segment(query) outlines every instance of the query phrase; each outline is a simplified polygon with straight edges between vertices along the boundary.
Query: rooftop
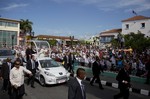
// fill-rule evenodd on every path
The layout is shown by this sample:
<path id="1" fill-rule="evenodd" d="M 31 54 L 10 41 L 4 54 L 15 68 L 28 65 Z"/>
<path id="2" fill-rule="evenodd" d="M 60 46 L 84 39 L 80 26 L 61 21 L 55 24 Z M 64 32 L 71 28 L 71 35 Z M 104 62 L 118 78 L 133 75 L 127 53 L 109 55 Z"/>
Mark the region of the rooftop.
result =
<path id="1" fill-rule="evenodd" d="M 0 20 L 8 21 L 19 22 L 21 21 L 18 20 L 10 19 L 4 18 L 0 18 Z"/>
<path id="2" fill-rule="evenodd" d="M 142 15 L 138 15 L 124 20 L 121 21 L 123 22 L 130 21 L 141 20 L 150 19 L 150 17 L 140 16 Z"/>
<path id="3" fill-rule="evenodd" d="M 121 29 L 112 29 L 107 31 L 101 32 L 101 34 L 110 33 L 119 33 L 123 30 Z"/>
<path id="4" fill-rule="evenodd" d="M 65 40 L 66 39 L 70 39 L 70 37 L 62 36 L 58 36 L 46 35 L 38 35 L 35 37 L 42 38 L 52 38 L 57 39 L 61 39 Z M 75 37 L 74 40 L 76 40 Z"/>

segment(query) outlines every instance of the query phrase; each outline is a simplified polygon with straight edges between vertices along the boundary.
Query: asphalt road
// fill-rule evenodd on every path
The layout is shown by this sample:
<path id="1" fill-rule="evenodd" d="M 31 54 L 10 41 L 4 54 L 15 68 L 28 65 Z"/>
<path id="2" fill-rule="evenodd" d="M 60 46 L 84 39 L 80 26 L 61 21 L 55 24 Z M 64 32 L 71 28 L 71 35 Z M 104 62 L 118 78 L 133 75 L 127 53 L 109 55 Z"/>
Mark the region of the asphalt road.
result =
<path id="1" fill-rule="evenodd" d="M 42 87 L 38 82 L 35 82 L 35 87 L 37 88 L 30 88 L 32 87 L 28 86 L 25 84 L 26 91 L 27 95 L 24 96 L 23 99 L 67 99 L 68 90 L 67 83 L 62 84 L 58 85 Z M 113 87 L 104 86 L 104 90 L 100 90 L 96 84 L 94 86 L 90 86 L 88 81 L 85 81 L 86 91 L 87 95 L 87 99 L 113 99 L 113 95 L 118 93 L 119 91 L 119 89 L 111 88 Z M 130 98 L 128 99 L 148 99 L 150 98 L 149 96 L 145 96 L 143 95 L 130 92 Z M 6 94 L 8 93 L 2 93 L 4 92 L 0 91 L 0 99 L 9 99 L 8 95 Z M 0 89 L 2 86 L 2 81 L 0 81 Z"/>

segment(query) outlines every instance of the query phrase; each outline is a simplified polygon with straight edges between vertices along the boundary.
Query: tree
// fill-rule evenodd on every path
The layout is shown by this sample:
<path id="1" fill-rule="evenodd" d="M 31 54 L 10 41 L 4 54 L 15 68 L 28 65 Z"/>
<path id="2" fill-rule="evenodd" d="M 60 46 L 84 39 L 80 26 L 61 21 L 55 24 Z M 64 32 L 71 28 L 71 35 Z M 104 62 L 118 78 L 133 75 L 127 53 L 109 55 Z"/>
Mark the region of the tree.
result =
<path id="1" fill-rule="evenodd" d="M 111 44 L 113 48 L 118 48 L 120 45 L 118 39 L 112 39 Z"/>
<path id="2" fill-rule="evenodd" d="M 137 34 L 136 32 L 136 34 L 132 32 L 129 34 L 124 35 L 125 42 L 124 43 L 125 48 L 130 48 L 131 46 L 132 49 L 137 51 L 140 52 L 146 49 L 146 48 L 150 48 L 150 38 L 149 37 L 145 37 L 144 33 L 143 35 L 139 30 Z M 116 48 L 119 47 L 118 40 L 119 39 L 113 39 L 111 42 L 112 47 Z"/>
<path id="3" fill-rule="evenodd" d="M 32 27 L 33 23 L 27 19 L 26 20 L 22 19 L 21 20 L 20 26 L 21 32 L 24 36 L 26 36 L 28 32 L 30 36 L 32 32 L 31 33 L 32 29 Z"/>
<path id="4" fill-rule="evenodd" d="M 138 51 L 139 52 L 140 52 L 149 47 L 150 47 L 150 38 L 145 37 L 144 34 L 143 34 L 139 32 L 136 34 L 132 32 L 131 33 L 124 36 L 125 40 L 125 47 L 129 48 L 130 47 L 134 50 Z"/>

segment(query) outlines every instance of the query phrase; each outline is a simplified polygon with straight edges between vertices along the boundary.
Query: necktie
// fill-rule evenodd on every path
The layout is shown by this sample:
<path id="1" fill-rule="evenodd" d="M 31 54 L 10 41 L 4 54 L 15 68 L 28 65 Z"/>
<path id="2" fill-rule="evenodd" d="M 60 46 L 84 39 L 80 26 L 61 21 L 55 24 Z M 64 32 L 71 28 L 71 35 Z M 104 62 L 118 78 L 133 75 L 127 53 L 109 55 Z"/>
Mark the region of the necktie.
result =
<path id="1" fill-rule="evenodd" d="M 20 56 L 21 65 L 23 62 L 21 57 Z"/>
<path id="2" fill-rule="evenodd" d="M 35 69 L 35 64 L 33 60 L 32 61 L 32 69 Z"/>
<path id="3" fill-rule="evenodd" d="M 67 63 L 69 63 L 69 57 L 67 55 Z"/>
<path id="4" fill-rule="evenodd" d="M 9 68 L 9 72 L 11 69 L 11 63 L 8 63 Z"/>
<path id="5" fill-rule="evenodd" d="M 83 99 L 85 99 L 85 89 L 83 84 L 82 83 L 81 81 L 81 87 Z"/>

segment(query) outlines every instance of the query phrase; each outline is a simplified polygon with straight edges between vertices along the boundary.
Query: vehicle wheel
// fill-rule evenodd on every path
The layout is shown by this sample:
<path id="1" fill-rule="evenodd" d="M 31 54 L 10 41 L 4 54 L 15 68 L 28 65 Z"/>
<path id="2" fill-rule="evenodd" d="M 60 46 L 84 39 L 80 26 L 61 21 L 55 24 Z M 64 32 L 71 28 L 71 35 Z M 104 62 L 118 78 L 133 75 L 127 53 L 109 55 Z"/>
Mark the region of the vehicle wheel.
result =
<path id="1" fill-rule="evenodd" d="M 45 80 L 43 76 L 40 76 L 40 80 L 39 80 L 41 85 L 44 86 L 46 86 Z"/>

